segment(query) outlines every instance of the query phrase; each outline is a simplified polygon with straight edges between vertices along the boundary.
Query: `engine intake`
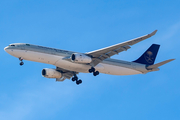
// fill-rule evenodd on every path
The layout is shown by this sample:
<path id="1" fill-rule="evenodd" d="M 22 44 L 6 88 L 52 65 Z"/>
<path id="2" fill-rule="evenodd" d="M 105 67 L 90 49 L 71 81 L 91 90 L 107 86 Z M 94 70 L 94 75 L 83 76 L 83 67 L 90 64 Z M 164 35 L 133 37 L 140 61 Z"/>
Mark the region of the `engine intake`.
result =
<path id="1" fill-rule="evenodd" d="M 54 69 L 44 68 L 42 71 L 42 76 L 48 78 L 61 78 L 62 77 L 62 73 L 57 71 L 58 70 Z"/>
<path id="2" fill-rule="evenodd" d="M 80 53 L 73 53 L 71 56 L 71 61 L 77 63 L 91 63 L 92 59 L 92 58 L 84 54 Z"/>

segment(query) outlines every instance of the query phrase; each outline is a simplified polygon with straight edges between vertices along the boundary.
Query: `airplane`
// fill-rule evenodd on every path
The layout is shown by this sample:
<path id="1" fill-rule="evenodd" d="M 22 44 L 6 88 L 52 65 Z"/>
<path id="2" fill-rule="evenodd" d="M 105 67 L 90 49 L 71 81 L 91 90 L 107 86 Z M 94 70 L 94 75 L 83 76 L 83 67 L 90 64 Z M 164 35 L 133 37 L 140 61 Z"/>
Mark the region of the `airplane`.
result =
<path id="1" fill-rule="evenodd" d="M 156 34 L 157 30 L 156 30 L 151 33 L 140 37 L 111 46 L 93 51 L 85 53 L 76 52 L 59 49 L 58 49 L 47 47 L 25 43 L 17 43 L 11 44 L 3 49 L 11 55 L 18 58 L 20 62 L 21 67 L 24 64 L 23 60 L 27 60 L 32 61 L 49 64 L 56 66 L 56 68 L 55 69 L 49 68 L 44 68 L 42 71 L 42 76 L 48 78 L 55 78 L 57 82 L 58 81 L 63 81 L 66 79 L 71 79 L 72 81 L 76 81 L 77 86 L 78 85 L 82 83 L 82 79 L 78 79 L 77 74 L 81 72 L 84 73 L 93 73 L 94 76 L 96 76 L 100 73 L 108 74 L 113 75 L 126 75 L 143 74 L 154 71 L 158 71 L 160 66 L 161 66 L 176 59 L 171 59 L 155 64 L 154 64 L 160 45 L 156 44 L 152 44 L 137 60 L 131 62 L 120 60 L 109 58 L 112 56 L 121 52 L 126 51 L 132 47 L 129 47 L 144 40 L 151 37 Z"/>

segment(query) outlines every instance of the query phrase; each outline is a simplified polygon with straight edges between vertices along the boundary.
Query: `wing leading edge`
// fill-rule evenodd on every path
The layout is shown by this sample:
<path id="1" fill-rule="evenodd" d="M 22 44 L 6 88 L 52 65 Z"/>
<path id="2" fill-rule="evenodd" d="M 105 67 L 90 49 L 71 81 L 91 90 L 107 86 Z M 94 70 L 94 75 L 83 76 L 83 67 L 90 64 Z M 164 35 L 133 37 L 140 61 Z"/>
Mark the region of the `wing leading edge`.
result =
<path id="1" fill-rule="evenodd" d="M 130 45 L 131 46 L 146 39 L 151 37 L 152 36 L 156 34 L 157 30 L 156 30 L 151 33 L 137 38 L 124 42 L 117 44 L 101 49 L 93 51 L 86 53 L 87 55 L 91 56 L 93 60 L 91 60 L 93 61 L 89 64 L 94 67 L 95 66 L 105 59 L 110 58 L 110 57 L 123 51 L 127 51 L 130 47 L 131 49 Z"/>

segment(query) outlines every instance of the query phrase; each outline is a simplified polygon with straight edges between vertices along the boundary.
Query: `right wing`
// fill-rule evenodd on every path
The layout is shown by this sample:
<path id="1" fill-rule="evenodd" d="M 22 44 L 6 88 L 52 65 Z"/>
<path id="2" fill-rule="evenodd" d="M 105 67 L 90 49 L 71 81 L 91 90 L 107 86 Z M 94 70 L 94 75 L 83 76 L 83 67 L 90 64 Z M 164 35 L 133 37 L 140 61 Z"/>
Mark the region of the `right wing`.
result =
<path id="1" fill-rule="evenodd" d="M 86 53 L 87 55 L 91 56 L 93 60 L 92 61 L 90 64 L 91 66 L 95 66 L 105 59 L 109 58 L 114 55 L 120 53 L 120 52 L 128 50 L 128 49 L 132 47 L 129 46 L 131 46 L 148 38 L 156 34 L 157 30 L 156 30 L 151 33 L 138 38 L 134 39 L 121 43 L 111 46 L 101 49 Z"/>

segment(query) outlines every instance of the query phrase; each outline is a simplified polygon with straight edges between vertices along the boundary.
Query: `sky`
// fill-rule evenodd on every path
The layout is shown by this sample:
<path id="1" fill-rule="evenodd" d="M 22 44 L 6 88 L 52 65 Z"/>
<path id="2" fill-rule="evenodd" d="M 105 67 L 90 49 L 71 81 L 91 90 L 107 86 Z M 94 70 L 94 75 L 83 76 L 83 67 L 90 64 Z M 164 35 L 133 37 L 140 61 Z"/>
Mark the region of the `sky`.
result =
<path id="1" fill-rule="evenodd" d="M 135 0 L 60 0 L 0 0 L 0 54 L 1 60 L 0 65 L 1 69 L 0 96 L 0 120 L 54 120 L 93 120 L 133 120 L 180 120 L 180 84 L 179 63 L 180 15 L 179 0 L 170 1 L 168 0 L 147 0 L 145 1 Z M 24 66 L 19 66 L 19 60 L 5 52 L 3 48 L 12 43 L 27 43 L 68 50 L 79 52 L 88 52 L 132 39 L 150 33 L 157 29 L 158 31 L 156 35 L 133 46 L 128 50 L 112 57 L 112 58 L 130 61 L 137 59 L 151 44 L 160 44 L 161 46 L 155 62 L 157 63 L 168 59 L 175 58 L 176 60 L 160 67 L 160 71 L 144 74 L 125 76 L 117 76 L 102 74 L 95 77 L 91 74 L 81 73 L 77 76 L 83 80 L 82 85 L 77 85 L 69 79 L 62 82 L 56 82 L 55 79 L 50 79 L 42 77 L 41 72 L 42 68 L 55 68 L 55 66 L 36 62 L 24 61 Z"/>

